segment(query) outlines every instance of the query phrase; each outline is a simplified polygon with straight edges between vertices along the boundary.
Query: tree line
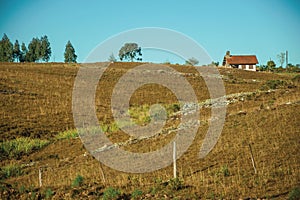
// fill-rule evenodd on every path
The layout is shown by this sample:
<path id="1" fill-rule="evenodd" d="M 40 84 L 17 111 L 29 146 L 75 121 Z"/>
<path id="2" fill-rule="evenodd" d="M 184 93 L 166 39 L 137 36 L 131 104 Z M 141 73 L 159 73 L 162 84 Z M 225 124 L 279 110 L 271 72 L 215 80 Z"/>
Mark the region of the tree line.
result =
<path id="1" fill-rule="evenodd" d="M 0 42 L 0 62 L 41 62 L 39 61 L 47 62 L 50 60 L 52 52 L 49 40 L 46 34 L 39 38 L 34 36 L 27 47 L 23 41 L 21 45 L 17 39 L 13 44 L 10 40 L 6 34 L 4 34 Z M 64 57 L 64 61 L 68 63 L 74 62 L 76 63 L 77 56 L 74 48 L 70 41 L 68 41 L 65 48 Z"/>

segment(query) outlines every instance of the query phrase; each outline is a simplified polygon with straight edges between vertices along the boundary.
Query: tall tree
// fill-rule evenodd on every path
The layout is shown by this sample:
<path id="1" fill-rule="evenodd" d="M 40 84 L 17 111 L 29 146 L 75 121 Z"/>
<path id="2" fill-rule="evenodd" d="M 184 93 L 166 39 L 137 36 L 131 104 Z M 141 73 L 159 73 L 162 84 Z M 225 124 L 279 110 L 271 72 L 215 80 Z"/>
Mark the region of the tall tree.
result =
<path id="1" fill-rule="evenodd" d="M 283 52 L 279 53 L 277 56 L 278 60 L 281 65 L 280 65 L 282 68 L 285 61 L 285 53 Z"/>
<path id="2" fill-rule="evenodd" d="M 13 60 L 13 45 L 10 41 L 6 34 L 4 34 L 1 41 L 0 42 L 0 62 L 12 62 Z"/>
<path id="3" fill-rule="evenodd" d="M 20 60 L 21 53 L 20 46 L 18 40 L 16 40 L 13 47 L 13 55 L 14 61 L 15 59 L 18 63 Z"/>
<path id="4" fill-rule="evenodd" d="M 75 54 L 75 50 L 70 41 L 68 41 L 65 48 L 64 57 L 64 62 L 69 63 L 76 63 L 77 55 Z"/>
<path id="5" fill-rule="evenodd" d="M 47 36 L 46 35 L 42 37 L 41 36 L 40 43 L 41 41 L 40 52 L 40 57 L 43 61 L 48 62 L 51 56 L 51 52 L 52 54 L 51 50 L 50 43 Z"/>
<path id="6" fill-rule="evenodd" d="M 34 62 L 38 61 L 41 57 L 41 53 L 40 48 L 41 50 L 41 44 L 39 39 L 37 38 L 33 38 L 31 42 L 29 43 L 28 47 L 28 51 L 26 55 L 26 61 L 30 62 Z"/>
<path id="7" fill-rule="evenodd" d="M 22 62 L 28 61 L 26 59 L 26 57 L 28 51 L 26 46 L 24 42 L 22 42 L 21 49 L 20 57 L 19 61 Z"/>
<path id="8" fill-rule="evenodd" d="M 267 70 L 270 71 L 274 71 L 274 70 L 276 66 L 275 62 L 272 60 L 271 60 L 267 62 Z"/>
<path id="9" fill-rule="evenodd" d="M 132 62 L 134 59 L 138 61 L 142 61 L 141 55 L 142 57 L 141 47 L 137 46 L 139 45 L 135 43 L 125 43 L 123 47 L 119 50 L 119 57 L 121 61 L 124 60 L 130 60 Z"/>

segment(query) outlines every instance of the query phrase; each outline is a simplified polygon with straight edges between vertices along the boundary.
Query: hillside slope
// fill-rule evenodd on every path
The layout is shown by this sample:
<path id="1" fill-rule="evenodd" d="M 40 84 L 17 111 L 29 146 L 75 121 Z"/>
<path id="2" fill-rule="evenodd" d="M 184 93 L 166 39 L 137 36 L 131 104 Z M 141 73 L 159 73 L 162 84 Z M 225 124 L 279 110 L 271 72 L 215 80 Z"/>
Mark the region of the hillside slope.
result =
<path id="1" fill-rule="evenodd" d="M 134 174 L 119 172 L 104 165 L 91 156 L 77 136 L 72 116 L 72 92 L 75 78 L 80 65 L 56 63 L 43 64 L 23 63 L 0 63 L 0 137 L 1 147 L 0 198 L 26 199 L 31 198 L 36 199 L 50 197 L 54 199 L 96 199 L 113 197 L 121 199 L 151 199 L 155 198 L 202 199 L 274 198 L 285 199 L 300 192 L 300 88 L 299 81 L 295 81 L 296 74 L 280 74 L 257 72 L 250 72 L 234 69 L 218 68 L 226 88 L 227 110 L 226 119 L 222 133 L 215 148 L 203 159 L 198 158 L 199 149 L 210 123 L 211 105 L 205 103 L 210 98 L 204 81 L 193 67 L 175 65 L 171 66 L 182 74 L 192 86 L 202 107 L 200 113 L 200 127 L 192 144 L 184 155 L 178 159 L 177 165 L 179 180 L 172 179 L 173 175 L 172 166 L 149 173 L 141 174 Z M 171 141 L 175 133 L 170 131 L 152 138 L 126 144 L 130 137 L 117 128 L 112 129 L 114 122 L 110 109 L 111 94 L 117 81 L 130 69 L 141 63 L 114 63 L 105 72 L 97 88 L 95 104 L 99 121 L 109 126 L 106 133 L 112 142 L 124 142 L 122 148 L 135 152 L 146 152 L 156 150 Z M 165 129 L 177 127 L 179 122 L 175 110 L 176 98 L 168 88 L 153 84 L 149 84 L 138 89 L 131 98 L 130 103 L 133 107 L 133 115 L 138 123 L 147 123 L 147 109 L 151 104 L 158 103 L 169 106 L 175 117 L 168 119 Z M 15 138 L 29 138 L 27 144 L 34 140 L 39 144 L 29 149 L 23 150 Z M 252 164 L 250 146 L 252 151 L 257 173 L 255 173 Z M 42 179 L 41 188 L 39 181 L 39 172 Z"/>

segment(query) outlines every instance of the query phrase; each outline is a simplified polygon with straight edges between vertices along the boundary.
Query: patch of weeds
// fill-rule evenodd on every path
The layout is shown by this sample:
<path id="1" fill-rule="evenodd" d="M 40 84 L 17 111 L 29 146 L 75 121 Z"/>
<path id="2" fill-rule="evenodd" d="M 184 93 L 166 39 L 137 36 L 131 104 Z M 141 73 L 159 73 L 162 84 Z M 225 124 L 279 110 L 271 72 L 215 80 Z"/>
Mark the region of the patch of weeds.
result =
<path id="1" fill-rule="evenodd" d="M 103 194 L 103 200 L 107 200 L 116 199 L 119 197 L 121 193 L 119 189 L 116 189 L 112 187 L 110 187 L 106 189 Z"/>
<path id="2" fill-rule="evenodd" d="M 221 167 L 218 173 L 218 175 L 224 175 L 222 176 L 226 177 L 230 176 L 230 173 L 227 165 L 225 165 Z"/>
<path id="3" fill-rule="evenodd" d="M 151 195 L 155 195 L 157 193 L 159 193 L 157 192 L 161 189 L 158 187 L 154 186 L 152 187 L 151 187 L 149 192 L 150 192 Z"/>
<path id="4" fill-rule="evenodd" d="M 178 190 L 182 188 L 183 186 L 183 181 L 178 178 L 172 178 L 174 179 L 170 179 L 168 182 L 168 187 L 169 185 L 170 189 L 174 190 Z"/>
<path id="5" fill-rule="evenodd" d="M 22 185 L 19 187 L 19 191 L 22 195 L 22 193 L 26 192 L 26 187 L 23 185 Z"/>
<path id="6" fill-rule="evenodd" d="M 271 106 L 274 105 L 275 101 L 276 100 L 270 99 L 272 100 L 269 100 L 268 104 Z"/>
<path id="7" fill-rule="evenodd" d="M 78 187 L 82 185 L 84 180 L 84 179 L 81 175 L 77 175 L 75 179 L 74 179 L 72 183 L 72 187 Z"/>
<path id="8" fill-rule="evenodd" d="M 118 123 L 114 122 L 112 123 L 104 123 L 100 125 L 100 127 L 102 131 L 102 132 L 107 133 L 112 133 L 117 131 L 120 130 L 120 129 L 117 124 Z"/>
<path id="9" fill-rule="evenodd" d="M 101 127 L 102 132 L 107 133 L 109 130 L 109 125 L 105 124 L 103 124 L 99 127 Z"/>
<path id="10" fill-rule="evenodd" d="M 132 199 L 136 199 L 144 194 L 143 193 L 141 190 L 137 189 L 136 189 L 132 192 L 131 197 Z"/>
<path id="11" fill-rule="evenodd" d="M 180 112 L 180 104 L 174 103 L 176 104 L 170 104 L 166 105 L 166 109 L 168 117 L 174 113 L 178 112 L 179 110 Z"/>
<path id="12" fill-rule="evenodd" d="M 119 128 L 116 122 L 113 122 L 110 126 L 110 127 L 109 131 L 113 133 L 114 132 L 118 131 L 119 129 Z"/>
<path id="13" fill-rule="evenodd" d="M 38 150 L 44 147 L 50 143 L 48 140 L 34 139 L 25 137 L 21 137 L 19 138 L 7 141 L 0 143 L 0 153 L 5 156 L 12 157 L 19 157 L 24 154 L 28 154 L 35 150 Z"/>
<path id="14" fill-rule="evenodd" d="M 73 139 L 78 137 L 78 132 L 75 128 L 74 130 L 67 130 L 63 132 L 58 133 L 55 137 L 55 138 L 59 140 L 64 139 Z"/>
<path id="15" fill-rule="evenodd" d="M 207 199 L 216 199 L 216 195 L 212 192 L 208 194 Z"/>
<path id="16" fill-rule="evenodd" d="M 145 105 L 137 106 L 131 106 L 129 110 L 129 114 L 130 116 L 133 120 L 133 122 L 139 125 L 144 125 L 150 122 L 150 119 L 151 121 L 149 110 L 150 112 L 150 106 L 147 104 L 143 104 Z"/>
<path id="17" fill-rule="evenodd" d="M 261 90 L 274 89 L 282 88 L 283 87 L 288 86 L 288 87 L 291 85 L 286 82 L 288 81 L 280 80 L 268 80 L 261 88 Z"/>
<path id="18" fill-rule="evenodd" d="M 23 174 L 22 167 L 23 166 L 13 164 L 9 164 L 9 165 L 2 167 L 1 168 L 0 175 L 0 179 L 4 178 L 5 179 L 10 177 L 14 177 L 19 176 Z"/>
<path id="19" fill-rule="evenodd" d="M 298 187 L 294 188 L 294 189 L 290 191 L 288 198 L 290 200 L 296 200 L 300 199 L 300 188 Z"/>
<path id="20" fill-rule="evenodd" d="M 300 81 L 300 74 L 297 75 L 292 78 L 292 80 L 294 83 L 298 83 L 299 85 Z"/>
<path id="21" fill-rule="evenodd" d="M 46 199 L 50 199 L 54 194 L 54 192 L 49 188 L 47 188 L 45 192 L 45 197 Z"/>

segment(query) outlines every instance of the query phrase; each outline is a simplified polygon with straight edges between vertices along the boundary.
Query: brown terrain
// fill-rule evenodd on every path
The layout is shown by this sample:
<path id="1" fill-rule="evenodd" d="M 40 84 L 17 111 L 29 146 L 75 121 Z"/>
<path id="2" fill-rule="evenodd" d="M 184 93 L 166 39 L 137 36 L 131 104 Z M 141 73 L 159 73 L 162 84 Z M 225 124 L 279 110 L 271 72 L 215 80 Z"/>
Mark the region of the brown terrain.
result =
<path id="1" fill-rule="evenodd" d="M 300 198 L 300 83 L 300 75 L 293 73 L 250 72 L 236 69 L 218 68 L 224 82 L 228 106 L 223 131 L 214 149 L 203 159 L 198 158 L 200 148 L 210 123 L 211 107 L 207 100 L 209 96 L 205 83 L 194 67 L 178 65 L 169 65 L 184 76 L 192 86 L 202 107 L 200 113 L 200 126 L 192 145 L 177 161 L 178 180 L 173 178 L 173 165 L 153 172 L 138 174 L 119 172 L 104 165 L 91 156 L 76 133 L 72 111 L 72 93 L 75 80 L 80 64 L 48 63 L 0 63 L 0 159 L 0 199 L 172 199 L 295 199 Z M 106 125 L 105 133 L 112 142 L 122 144 L 122 148 L 134 152 L 147 152 L 155 150 L 170 142 L 176 133 L 168 131 L 155 137 L 128 143 L 129 136 L 115 126 L 110 107 L 111 94 L 120 77 L 140 63 L 127 63 L 115 62 L 104 73 L 97 88 L 95 105 L 99 122 L 102 126 Z M 131 97 L 132 116 L 139 124 L 147 124 L 147 106 L 157 102 L 170 107 L 170 115 L 164 128 L 175 130 L 180 122 L 180 114 L 174 105 L 178 102 L 174 94 L 167 88 L 154 84 L 148 84 L 138 89 Z M 29 145 L 34 141 L 40 144 L 30 148 Z M 252 159 L 256 162 L 254 169 Z M 25 146 L 23 151 L 21 145 Z"/>

